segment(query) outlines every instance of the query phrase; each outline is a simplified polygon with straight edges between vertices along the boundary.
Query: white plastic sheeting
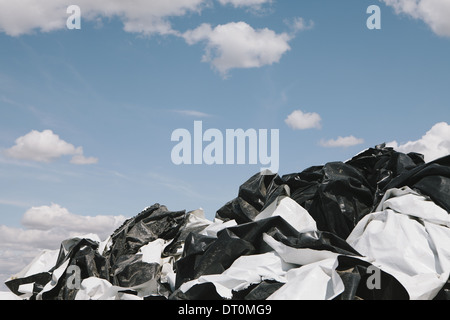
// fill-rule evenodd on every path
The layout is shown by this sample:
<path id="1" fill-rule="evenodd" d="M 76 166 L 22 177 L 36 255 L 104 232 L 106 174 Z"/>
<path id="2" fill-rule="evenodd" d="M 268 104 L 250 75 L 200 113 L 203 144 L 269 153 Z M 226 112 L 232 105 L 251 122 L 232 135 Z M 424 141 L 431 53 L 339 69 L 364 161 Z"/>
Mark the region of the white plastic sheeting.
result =
<path id="1" fill-rule="evenodd" d="M 151 294 L 155 291 L 156 285 L 156 281 L 149 281 L 141 285 L 133 287 L 127 288 L 112 285 L 111 283 L 106 280 L 95 277 L 90 277 L 81 281 L 81 287 L 78 291 L 76 297 L 75 295 L 75 300 L 142 300 L 144 296 Z M 133 290 L 137 292 L 137 295 L 131 294 L 127 294 L 125 291 L 128 290 Z"/>
<path id="2" fill-rule="evenodd" d="M 392 275 L 403 285 L 408 292 L 411 299 L 432 299 L 447 281 L 450 273 L 450 241 L 449 216 L 447 212 L 429 199 L 406 187 L 401 189 L 392 189 L 387 191 L 376 212 L 367 215 L 360 221 L 346 241 L 359 252 L 369 258 L 375 266 Z"/>
<path id="3" fill-rule="evenodd" d="M 43 272 L 48 272 L 55 264 L 58 258 L 59 250 L 43 250 L 36 258 L 23 269 L 18 273 L 14 275 L 7 280 L 14 278 L 21 278 L 26 277 Z"/>
<path id="4" fill-rule="evenodd" d="M 270 296 L 269 295 L 268 300 L 331 300 L 344 291 L 344 284 L 336 271 L 337 261 L 336 257 L 322 260 L 297 268 L 289 270 L 286 275 L 286 284 Z"/>
<path id="5" fill-rule="evenodd" d="M 208 282 L 213 283 L 218 293 L 224 298 L 232 298 L 232 291 L 238 291 L 246 289 L 252 284 L 260 283 L 263 280 L 273 280 L 284 283 L 285 279 L 286 271 L 294 267 L 294 266 L 285 262 L 274 252 L 270 252 L 264 254 L 247 256 L 243 256 L 239 258 L 225 271 L 221 274 L 215 275 L 208 275 L 202 276 L 195 280 L 190 281 L 183 284 L 180 289 L 185 292 L 195 285 Z"/>
<path id="6" fill-rule="evenodd" d="M 270 217 L 279 216 L 285 220 L 299 232 L 317 231 L 316 221 L 310 216 L 307 210 L 302 207 L 296 202 L 289 197 L 285 196 L 277 197 L 277 200 L 272 202 L 266 209 L 256 216 L 255 221 L 265 219 Z"/>

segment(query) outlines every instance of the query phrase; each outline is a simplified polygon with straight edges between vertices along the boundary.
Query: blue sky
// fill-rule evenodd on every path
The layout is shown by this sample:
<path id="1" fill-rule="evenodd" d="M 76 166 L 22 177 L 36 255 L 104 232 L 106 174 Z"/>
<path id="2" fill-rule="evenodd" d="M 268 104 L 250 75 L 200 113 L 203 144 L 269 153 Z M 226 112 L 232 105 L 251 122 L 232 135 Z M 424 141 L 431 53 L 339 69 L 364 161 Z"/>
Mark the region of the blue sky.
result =
<path id="1" fill-rule="evenodd" d="M 344 161 L 366 148 L 386 141 L 401 151 L 424 152 L 430 159 L 450 153 L 450 63 L 450 6 L 446 0 L 349 0 L 345 1 L 217 0 L 137 1 L 134 8 L 122 1 L 78 1 L 81 11 L 81 30 L 67 30 L 66 25 L 68 4 L 54 0 L 0 1 L 0 223 L 3 245 L 0 249 L 0 274 L 7 274 L 31 258 L 34 249 L 60 245 L 53 237 L 39 245 L 33 245 L 33 238 L 66 233 L 89 230 L 75 223 L 68 227 L 70 221 L 87 222 L 79 217 L 111 217 L 103 231 L 106 236 L 121 218 L 134 216 L 145 207 L 158 202 L 173 210 L 205 208 L 206 218 L 213 219 L 217 209 L 236 196 L 240 185 L 259 170 L 260 165 L 174 165 L 171 160 L 172 132 L 181 127 L 193 132 L 194 121 L 202 120 L 204 129 L 278 129 L 280 133 L 280 174 L 299 172 L 310 166 L 332 161 Z M 381 31 L 366 28 L 367 7 L 374 4 L 381 8 Z M 42 222 L 55 221 L 54 228 Z"/>

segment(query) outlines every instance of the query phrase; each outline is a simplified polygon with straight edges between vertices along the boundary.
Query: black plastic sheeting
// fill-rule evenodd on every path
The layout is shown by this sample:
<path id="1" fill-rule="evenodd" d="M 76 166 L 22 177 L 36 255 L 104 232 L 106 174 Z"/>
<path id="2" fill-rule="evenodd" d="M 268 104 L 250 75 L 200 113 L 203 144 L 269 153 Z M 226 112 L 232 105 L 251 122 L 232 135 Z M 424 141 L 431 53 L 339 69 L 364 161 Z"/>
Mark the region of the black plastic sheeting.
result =
<path id="1" fill-rule="evenodd" d="M 170 211 L 164 206 L 155 204 L 127 221 L 111 235 L 109 248 L 99 253 L 99 243 L 88 239 L 70 239 L 62 243 L 56 265 L 48 271 L 27 277 L 10 280 L 6 284 L 13 293 L 20 296 L 19 285 L 33 284 L 33 293 L 29 299 L 75 299 L 78 289 L 67 287 L 68 275 L 65 271 L 71 264 L 80 267 L 82 280 L 92 277 L 104 279 L 114 286 L 131 289 L 123 290 L 123 294 L 136 295 L 136 287 L 148 283 L 151 288 L 143 299 L 201 300 L 224 299 L 211 282 L 200 283 L 183 292 L 180 288 L 183 284 L 205 275 L 218 275 L 224 272 L 240 257 L 266 253 L 272 250 L 262 238 L 266 234 L 286 246 L 297 249 L 308 249 L 338 254 L 336 271 L 346 288 L 334 300 L 373 299 L 409 299 L 408 293 L 399 281 L 388 273 L 381 271 L 382 289 L 369 289 L 367 282 L 370 275 L 367 271 L 371 265 L 345 240 L 362 218 L 375 210 L 386 191 L 392 188 L 408 187 L 430 197 L 438 205 L 450 213 L 450 156 L 425 164 L 422 155 L 414 153 L 403 154 L 381 145 L 362 152 L 347 162 L 333 162 L 309 168 L 301 172 L 282 176 L 276 174 L 262 175 L 258 173 L 241 185 L 237 196 L 217 211 L 216 218 L 224 222 L 235 220 L 237 224 L 219 231 L 216 236 L 200 233 L 204 226 L 193 227 L 189 223 L 190 213 L 185 211 Z M 317 224 L 317 231 L 299 232 L 279 215 L 256 221 L 258 215 L 280 196 L 290 197 L 308 212 Z M 160 257 L 172 259 L 176 282 L 171 285 L 161 277 L 162 266 L 157 263 L 145 263 L 139 251 L 142 247 L 159 238 L 168 242 Z M 260 283 L 253 283 L 240 291 L 233 291 L 232 299 L 245 300 L 265 300 L 285 284 L 272 279 L 261 279 Z M 450 282 L 446 283 L 434 299 L 449 299 Z"/>
<path id="2" fill-rule="evenodd" d="M 407 177 L 409 172 L 415 168 L 425 170 L 423 156 L 416 153 L 403 154 L 381 145 L 363 152 L 346 162 L 333 162 L 320 166 L 311 167 L 300 173 L 286 175 L 281 177 L 277 175 L 255 175 L 240 187 L 238 197 L 229 202 L 217 212 L 217 217 L 224 220 L 233 219 L 239 223 L 250 222 L 270 203 L 285 190 L 282 186 L 287 185 L 290 189 L 290 197 L 307 210 L 316 221 L 319 230 L 331 232 L 344 239 L 348 236 L 360 219 L 373 210 L 388 187 L 400 186 L 402 181 L 395 183 L 394 178 Z M 445 181 L 446 185 L 437 187 L 445 193 L 440 196 L 441 201 L 448 200 L 450 181 Z M 430 189 L 433 182 L 429 182 L 424 189 Z M 446 168 L 440 168 L 435 170 L 444 172 Z"/>

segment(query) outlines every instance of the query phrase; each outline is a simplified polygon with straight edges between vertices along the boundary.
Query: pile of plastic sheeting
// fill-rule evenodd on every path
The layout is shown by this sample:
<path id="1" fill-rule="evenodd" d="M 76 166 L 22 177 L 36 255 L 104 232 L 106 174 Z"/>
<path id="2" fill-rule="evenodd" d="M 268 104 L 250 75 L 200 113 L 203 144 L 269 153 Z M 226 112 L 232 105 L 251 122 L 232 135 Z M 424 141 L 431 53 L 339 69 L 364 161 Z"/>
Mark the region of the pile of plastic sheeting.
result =
<path id="1" fill-rule="evenodd" d="M 202 210 L 173 212 L 157 203 L 127 221 L 103 242 L 94 235 L 64 240 L 59 251 L 45 251 L 20 273 L 5 282 L 14 296 L 23 299 L 138 299 L 205 300 L 219 299 L 260 300 L 329 299 L 343 300 L 366 299 L 448 299 L 450 284 L 450 156 L 425 164 L 422 156 L 415 153 L 403 154 L 381 145 L 362 152 L 347 162 L 336 162 L 309 168 L 303 172 L 282 176 L 269 173 L 257 174 L 240 186 L 238 196 L 218 210 L 214 221 L 206 220 Z"/>

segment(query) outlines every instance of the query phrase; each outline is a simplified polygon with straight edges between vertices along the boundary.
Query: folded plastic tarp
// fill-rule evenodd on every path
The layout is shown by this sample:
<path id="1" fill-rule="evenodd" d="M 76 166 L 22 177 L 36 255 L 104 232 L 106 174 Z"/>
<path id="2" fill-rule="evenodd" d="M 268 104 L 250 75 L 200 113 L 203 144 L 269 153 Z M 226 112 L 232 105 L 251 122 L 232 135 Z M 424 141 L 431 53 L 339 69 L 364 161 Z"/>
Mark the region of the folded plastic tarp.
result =
<path id="1" fill-rule="evenodd" d="M 365 299 L 448 299 L 450 264 L 450 225 L 448 214 L 450 207 L 450 156 L 427 164 L 417 153 L 403 154 L 381 145 L 362 152 L 346 162 L 334 162 L 309 168 L 302 172 L 283 176 L 275 174 L 256 174 L 240 186 L 237 197 L 218 210 L 214 222 L 206 219 L 202 211 L 171 211 L 157 203 L 127 221 L 104 242 L 92 235 L 69 239 L 63 242 L 59 251 L 46 251 L 22 271 L 6 282 L 13 296 L 2 294 L 0 298 L 45 299 L 161 299 L 184 300 L 217 299 L 262 300 L 329 299 L 342 300 Z"/>

